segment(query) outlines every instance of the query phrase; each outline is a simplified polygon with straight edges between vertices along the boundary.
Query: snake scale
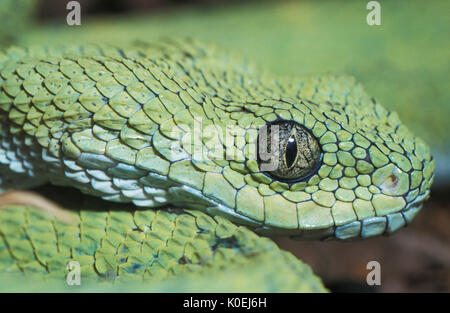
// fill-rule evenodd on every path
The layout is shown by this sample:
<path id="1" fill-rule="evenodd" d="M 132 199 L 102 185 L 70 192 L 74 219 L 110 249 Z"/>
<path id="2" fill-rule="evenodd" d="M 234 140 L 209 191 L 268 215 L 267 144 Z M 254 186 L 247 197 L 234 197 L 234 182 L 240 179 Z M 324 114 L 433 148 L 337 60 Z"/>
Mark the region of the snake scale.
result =
<path id="1" fill-rule="evenodd" d="M 32 188 L 46 183 L 77 188 L 90 196 L 71 213 L 76 222 L 67 223 L 33 208 L 16 206 L 0 210 L 0 271 L 63 279 L 69 260 L 80 261 L 82 277 L 103 281 L 135 279 L 160 281 L 187 277 L 185 282 L 208 281 L 215 275 L 226 275 L 230 284 L 246 286 L 245 276 L 262 291 L 324 291 L 320 281 L 307 266 L 261 235 L 288 235 L 298 239 L 349 240 L 389 234 L 410 223 L 428 197 L 434 176 L 434 162 L 427 145 L 404 126 L 396 113 L 386 110 L 365 92 L 351 77 L 330 75 L 295 77 L 278 76 L 219 46 L 190 39 L 162 39 L 155 42 L 138 42 L 125 48 L 97 45 L 62 47 L 11 47 L 0 54 L 0 186 L 2 190 Z"/>

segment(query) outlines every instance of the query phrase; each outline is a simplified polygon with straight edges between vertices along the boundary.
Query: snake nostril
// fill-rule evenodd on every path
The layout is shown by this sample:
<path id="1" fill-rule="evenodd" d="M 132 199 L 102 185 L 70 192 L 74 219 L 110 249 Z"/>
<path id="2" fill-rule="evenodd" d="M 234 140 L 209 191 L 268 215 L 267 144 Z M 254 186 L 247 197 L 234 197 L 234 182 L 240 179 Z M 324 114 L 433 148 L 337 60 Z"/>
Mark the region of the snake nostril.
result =
<path id="1" fill-rule="evenodd" d="M 399 177 L 394 173 L 393 173 L 386 177 L 386 178 L 384 182 L 380 185 L 381 189 L 385 192 L 387 191 L 390 192 L 394 192 L 399 184 Z"/>
<path id="2" fill-rule="evenodd" d="M 388 178 L 388 180 L 392 185 L 396 186 L 399 180 L 397 176 L 395 174 L 391 174 Z"/>

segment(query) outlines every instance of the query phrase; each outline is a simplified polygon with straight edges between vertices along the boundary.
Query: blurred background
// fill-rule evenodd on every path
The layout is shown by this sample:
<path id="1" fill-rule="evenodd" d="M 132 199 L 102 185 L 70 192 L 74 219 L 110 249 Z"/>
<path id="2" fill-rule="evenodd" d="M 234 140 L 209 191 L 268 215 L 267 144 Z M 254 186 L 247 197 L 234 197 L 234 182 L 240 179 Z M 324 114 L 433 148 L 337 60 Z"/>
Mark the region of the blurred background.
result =
<path id="1" fill-rule="evenodd" d="M 370 26 L 366 23 L 367 1 L 330 0 L 314 1 L 246 1 L 214 0 L 192 1 L 170 0 L 81 0 L 81 26 L 68 26 L 66 22 L 68 0 L 0 0 L 0 46 L 39 44 L 75 44 L 103 42 L 119 45 L 136 40 L 147 40 L 165 36 L 187 36 L 216 42 L 230 50 L 237 50 L 278 74 L 297 74 L 330 72 L 351 74 L 361 82 L 368 93 L 389 109 L 397 111 L 403 122 L 429 143 L 436 161 L 436 174 L 431 198 L 411 225 L 390 237 L 375 238 L 362 242 L 341 243 L 335 242 L 299 242 L 284 238 L 275 238 L 281 248 L 289 250 L 310 265 L 332 291 L 403 292 L 450 292 L 450 209 L 448 193 L 450 189 L 450 63 L 450 42 L 448 36 L 450 32 L 450 0 L 425 1 L 415 0 L 381 1 L 381 26 Z M 382 285 L 375 288 L 366 285 L 366 264 L 372 259 L 381 263 Z"/>

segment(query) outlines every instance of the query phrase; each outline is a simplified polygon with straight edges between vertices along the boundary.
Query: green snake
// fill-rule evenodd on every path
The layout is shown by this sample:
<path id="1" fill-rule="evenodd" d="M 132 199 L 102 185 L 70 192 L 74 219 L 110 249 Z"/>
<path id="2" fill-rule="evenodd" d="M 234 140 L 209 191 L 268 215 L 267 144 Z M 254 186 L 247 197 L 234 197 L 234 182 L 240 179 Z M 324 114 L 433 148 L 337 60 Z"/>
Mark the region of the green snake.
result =
<path id="1" fill-rule="evenodd" d="M 218 46 L 189 39 L 162 39 L 155 42 L 140 42 L 124 48 L 91 45 L 67 47 L 11 47 L 0 55 L 0 186 L 1 190 L 31 188 L 47 183 L 77 188 L 86 194 L 109 201 L 98 204 L 90 197 L 72 213 L 76 221 L 68 224 L 33 208 L 9 207 L 0 211 L 0 270 L 61 278 L 70 259 L 79 261 L 85 277 L 117 280 L 177 277 L 183 273 L 224 273 L 232 266 L 252 268 L 257 264 L 266 271 L 260 279 L 273 282 L 275 290 L 323 291 L 318 279 L 300 262 L 265 238 L 257 235 L 288 235 L 297 239 L 348 240 L 390 234 L 410 223 L 428 197 L 434 176 L 434 161 L 426 144 L 403 125 L 396 113 L 386 110 L 365 92 L 351 77 L 330 75 L 297 77 L 277 76 Z M 270 276 L 278 274 L 284 279 L 278 282 Z M 206 275 L 194 274 L 195 280 Z"/>

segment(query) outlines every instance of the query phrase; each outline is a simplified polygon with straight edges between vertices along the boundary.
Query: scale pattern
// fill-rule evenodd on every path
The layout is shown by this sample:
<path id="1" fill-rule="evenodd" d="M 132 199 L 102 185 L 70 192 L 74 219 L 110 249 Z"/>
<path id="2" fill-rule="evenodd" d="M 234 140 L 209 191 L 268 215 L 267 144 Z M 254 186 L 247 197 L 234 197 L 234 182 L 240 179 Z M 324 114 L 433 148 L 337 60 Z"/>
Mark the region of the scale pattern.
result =
<path id="1" fill-rule="evenodd" d="M 103 289 L 111 291 L 112 285 L 119 289 L 114 291 L 156 291 L 187 292 L 202 291 L 281 292 L 326 292 L 319 278 L 314 275 L 309 267 L 289 253 L 280 250 L 270 239 L 259 236 L 242 226 L 237 226 L 222 217 L 213 218 L 197 210 L 166 209 L 158 210 L 141 210 L 89 199 L 80 210 L 73 213 L 78 220 L 74 225 L 68 225 L 36 209 L 21 207 L 11 207 L 0 211 L 0 273 L 8 273 L 9 277 L 2 275 L 2 282 L 10 280 L 13 286 L 19 283 L 21 292 L 24 286 L 33 290 L 29 280 L 21 286 L 17 274 L 22 274 L 29 279 L 38 278 L 41 283 L 33 286 L 39 290 L 75 291 L 62 282 L 68 273 L 67 264 L 73 260 L 80 264 L 80 283 L 83 288 L 93 288 L 96 292 Z M 267 268 L 277 268 L 273 272 Z"/>
<path id="2" fill-rule="evenodd" d="M 213 216 L 220 215 L 234 222 L 245 225 L 262 234 L 288 234 L 298 238 L 340 239 L 363 238 L 390 233 L 409 223 L 420 209 L 429 192 L 434 176 L 434 161 L 426 144 L 410 132 L 400 121 L 396 113 L 387 111 L 350 78 L 330 75 L 302 77 L 279 77 L 259 68 L 241 57 L 216 46 L 191 40 L 171 40 L 148 43 L 139 43 L 126 49 L 98 46 L 11 48 L 0 56 L 0 109 L 1 113 L 0 156 L 4 180 L 1 185 L 4 190 L 18 184 L 27 187 L 45 182 L 76 187 L 82 191 L 111 201 L 130 202 L 143 207 L 181 206 L 201 210 Z M 228 134 L 227 126 L 239 126 L 245 129 L 256 129 L 278 119 L 295 121 L 310 131 L 318 139 L 322 152 L 322 162 L 317 172 L 306 180 L 291 184 L 278 181 L 261 172 L 257 161 L 250 156 L 255 137 L 249 132 L 233 141 L 232 159 L 226 159 L 223 148 Z M 203 152 L 212 158 L 195 158 L 191 129 L 195 129 L 195 119 L 200 119 L 209 136 L 201 138 Z"/>

